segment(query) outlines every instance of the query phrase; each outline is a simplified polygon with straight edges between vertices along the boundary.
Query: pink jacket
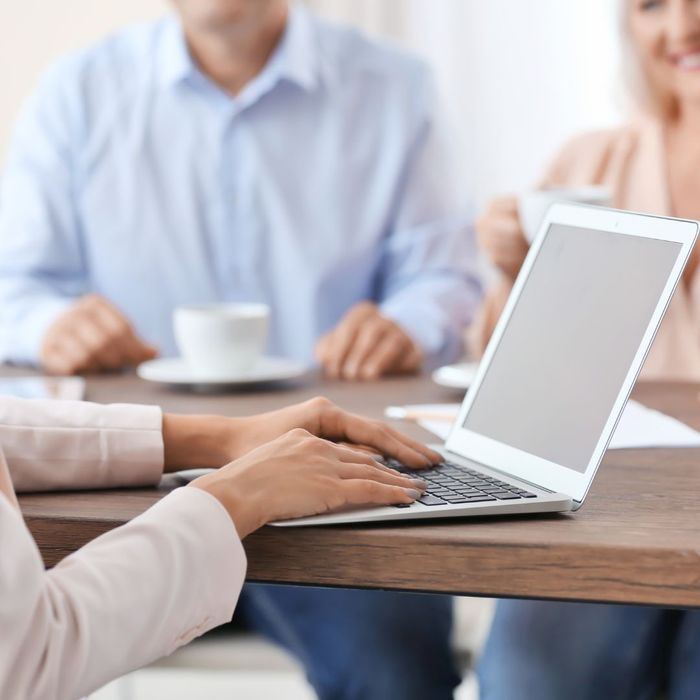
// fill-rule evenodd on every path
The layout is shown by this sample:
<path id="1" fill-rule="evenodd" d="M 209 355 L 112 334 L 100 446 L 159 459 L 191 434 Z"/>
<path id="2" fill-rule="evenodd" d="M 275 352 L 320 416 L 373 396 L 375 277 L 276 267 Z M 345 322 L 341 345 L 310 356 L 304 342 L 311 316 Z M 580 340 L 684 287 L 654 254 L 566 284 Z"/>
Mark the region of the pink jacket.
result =
<path id="1" fill-rule="evenodd" d="M 585 134 L 574 139 L 562 149 L 548 170 L 542 182 L 541 187 L 601 184 L 611 191 L 614 207 L 662 215 L 672 215 L 661 123 L 648 119 L 644 119 L 621 128 Z M 643 379 L 700 380 L 700 274 L 693 274 L 690 278 L 686 277 L 677 289 L 642 371 Z M 510 292 L 511 284 L 501 278 L 489 291 L 470 331 L 469 341 L 476 355 L 481 356 Z"/>
<path id="2" fill-rule="evenodd" d="M 245 577 L 246 558 L 231 519 L 221 504 L 206 492 L 190 487 L 180 488 L 128 524 L 96 539 L 46 572 L 38 550 L 17 509 L 12 480 L 20 491 L 150 485 L 158 483 L 163 467 L 162 417 L 158 408 L 121 405 L 102 406 L 86 403 L 34 401 L 0 397 L 0 699 L 5 700 L 56 700 L 80 697 L 121 675 L 161 657 L 213 627 L 230 620 Z"/>

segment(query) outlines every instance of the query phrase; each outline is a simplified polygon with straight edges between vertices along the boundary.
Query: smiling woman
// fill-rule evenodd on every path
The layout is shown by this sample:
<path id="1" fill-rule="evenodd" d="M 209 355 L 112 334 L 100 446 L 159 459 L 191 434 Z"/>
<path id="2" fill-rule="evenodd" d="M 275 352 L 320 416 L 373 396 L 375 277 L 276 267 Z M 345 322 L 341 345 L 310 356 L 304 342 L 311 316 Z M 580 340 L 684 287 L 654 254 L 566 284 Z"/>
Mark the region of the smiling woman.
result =
<path id="1" fill-rule="evenodd" d="M 631 84 L 640 106 L 665 119 L 672 120 L 680 118 L 682 109 L 700 103 L 700 4 L 691 0 L 619 0 L 623 41 Z"/>
<path id="2" fill-rule="evenodd" d="M 541 182 L 542 187 L 604 185 L 616 207 L 693 219 L 700 218 L 700 11 L 699 0 L 620 0 L 622 27 L 631 79 L 628 85 L 637 102 L 639 117 L 618 129 L 583 134 L 565 146 Z M 480 670 L 482 697 L 486 700 L 526 697 L 540 700 L 654 697 L 665 684 L 672 698 L 700 697 L 700 615 L 695 611 L 671 612 L 659 609 L 615 606 L 585 606 L 509 601 L 500 603 Z M 657 379 L 700 380 L 700 257 L 695 249 L 644 366 L 642 377 Z M 498 271 L 499 280 L 489 293 L 473 337 L 483 348 L 499 315 L 528 248 L 515 198 L 503 198 L 490 206 L 476 225 L 482 246 Z M 530 695 L 521 695 L 521 688 L 529 688 Z"/>
<path id="3" fill-rule="evenodd" d="M 620 128 L 583 134 L 570 141 L 560 152 L 540 182 L 542 188 L 594 185 L 606 188 L 614 207 L 691 219 L 700 219 L 697 172 L 700 161 L 700 4 L 695 0 L 620 0 L 623 38 L 627 46 L 627 67 L 634 78 L 627 87 L 637 100 L 637 117 Z M 508 196 L 492 202 L 477 222 L 477 231 L 482 248 L 500 276 L 488 294 L 477 321 L 471 329 L 472 346 L 479 352 L 485 347 L 528 250 L 516 199 Z M 685 283 L 675 296 L 643 370 L 643 377 L 657 379 L 700 380 L 700 344 L 697 339 L 697 329 L 700 325 L 700 278 L 697 274 L 700 258 L 696 249 L 684 274 Z"/>

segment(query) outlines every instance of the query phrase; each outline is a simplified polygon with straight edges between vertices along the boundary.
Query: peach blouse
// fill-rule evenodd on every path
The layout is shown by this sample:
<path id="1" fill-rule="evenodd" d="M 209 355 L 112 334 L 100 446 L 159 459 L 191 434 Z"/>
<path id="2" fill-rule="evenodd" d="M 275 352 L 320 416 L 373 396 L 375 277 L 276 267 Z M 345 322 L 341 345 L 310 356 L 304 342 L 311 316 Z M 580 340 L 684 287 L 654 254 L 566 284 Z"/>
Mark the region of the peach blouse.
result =
<path id="1" fill-rule="evenodd" d="M 20 490 L 148 485 L 158 483 L 163 469 L 163 447 L 160 409 L 150 407 L 0 398 L 0 697 L 4 700 L 66 700 L 80 697 L 121 675 L 169 653 L 214 626 L 230 620 L 245 576 L 246 557 L 230 517 L 218 500 L 198 488 L 178 488 L 140 516 L 88 544 L 46 572 L 39 551 L 18 510 L 10 476 Z"/>
<path id="2" fill-rule="evenodd" d="M 644 119 L 617 129 L 588 133 L 573 139 L 560 152 L 548 170 L 542 182 L 541 187 L 597 185 L 609 188 L 615 208 L 662 215 L 671 215 L 670 195 L 668 186 L 662 125 L 650 119 Z M 691 380 L 700 382 L 700 272 L 696 271 L 690 279 L 684 279 L 677 289 L 640 375 L 646 379 Z M 511 290 L 511 284 L 501 277 L 488 292 L 469 335 L 470 346 L 477 357 L 482 354 Z"/>

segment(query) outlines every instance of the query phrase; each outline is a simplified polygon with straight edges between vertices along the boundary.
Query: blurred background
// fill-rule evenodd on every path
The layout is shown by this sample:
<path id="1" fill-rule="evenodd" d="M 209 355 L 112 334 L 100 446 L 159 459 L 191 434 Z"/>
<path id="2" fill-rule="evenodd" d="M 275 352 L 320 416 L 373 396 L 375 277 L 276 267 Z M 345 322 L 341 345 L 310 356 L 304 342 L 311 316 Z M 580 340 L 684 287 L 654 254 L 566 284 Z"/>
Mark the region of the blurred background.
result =
<path id="1" fill-rule="evenodd" d="M 617 67 L 616 2 L 609 0 L 438 0 L 308 0 L 308 4 L 324 16 L 354 24 L 370 33 L 384 37 L 422 55 L 435 70 L 469 181 L 464 188 L 478 205 L 494 194 L 529 188 L 565 137 L 587 128 L 611 125 L 620 120 L 625 108 L 625 95 L 620 92 Z M 124 25 L 157 17 L 168 11 L 168 0 L 63 0 L 59 2 L 0 0 L 0 162 L 4 155 L 17 110 L 48 63 L 62 53 L 86 45 Z"/>

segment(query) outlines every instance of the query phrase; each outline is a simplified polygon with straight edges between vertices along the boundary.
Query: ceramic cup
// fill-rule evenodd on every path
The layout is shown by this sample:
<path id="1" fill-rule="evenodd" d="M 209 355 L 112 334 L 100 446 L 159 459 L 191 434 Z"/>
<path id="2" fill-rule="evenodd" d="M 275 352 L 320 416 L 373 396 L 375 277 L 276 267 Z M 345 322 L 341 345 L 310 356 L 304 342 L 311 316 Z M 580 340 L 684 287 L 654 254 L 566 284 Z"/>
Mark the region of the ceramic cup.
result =
<path id="1" fill-rule="evenodd" d="M 599 186 L 588 186 L 586 187 L 554 188 L 527 192 L 518 198 L 518 210 L 525 236 L 529 243 L 533 241 L 550 206 L 556 202 L 564 202 L 585 204 L 599 206 L 611 206 L 610 194 L 607 188 Z"/>
<path id="2" fill-rule="evenodd" d="M 269 322 L 270 310 L 266 304 L 246 303 L 211 303 L 180 306 L 174 312 L 174 332 L 177 345 L 190 370 L 196 378 L 210 380 L 238 377 L 251 371 L 263 353 L 266 345 Z"/>

